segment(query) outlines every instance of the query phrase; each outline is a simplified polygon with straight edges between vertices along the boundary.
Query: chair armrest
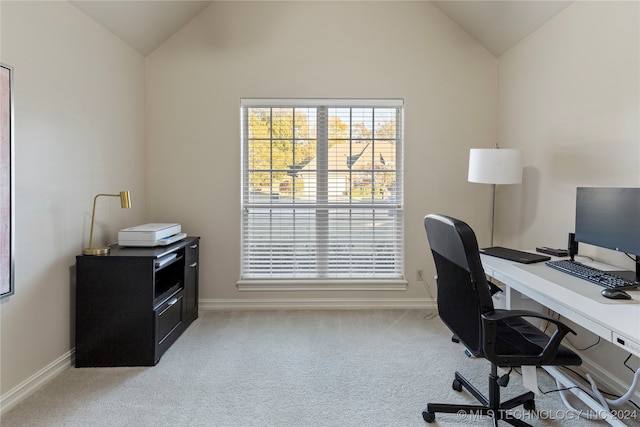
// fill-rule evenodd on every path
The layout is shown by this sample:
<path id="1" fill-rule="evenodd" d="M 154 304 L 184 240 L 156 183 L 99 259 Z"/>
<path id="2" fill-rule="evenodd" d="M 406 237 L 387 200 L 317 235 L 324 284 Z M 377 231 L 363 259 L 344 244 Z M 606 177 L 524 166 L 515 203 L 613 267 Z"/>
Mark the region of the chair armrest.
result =
<path id="1" fill-rule="evenodd" d="M 576 332 L 558 320 L 544 314 L 525 310 L 493 310 L 495 311 L 482 314 L 484 335 L 483 345 L 488 359 L 492 360 L 499 365 L 513 365 L 517 366 L 518 364 L 542 366 L 554 359 L 561 342 L 567 333 L 571 333 L 576 335 Z M 545 346 L 539 354 L 498 354 L 494 352 L 497 335 L 497 325 L 498 321 L 513 318 L 522 319 L 526 317 L 532 317 L 548 321 L 556 325 L 556 331 L 549 337 Z M 540 334 L 544 334 L 543 332 L 538 330 Z M 532 324 L 531 327 L 537 330 Z"/>
<path id="2" fill-rule="evenodd" d="M 504 292 L 500 287 L 490 281 L 486 282 L 488 283 L 490 291 L 490 295 L 492 296 L 498 293 L 499 292 Z"/>

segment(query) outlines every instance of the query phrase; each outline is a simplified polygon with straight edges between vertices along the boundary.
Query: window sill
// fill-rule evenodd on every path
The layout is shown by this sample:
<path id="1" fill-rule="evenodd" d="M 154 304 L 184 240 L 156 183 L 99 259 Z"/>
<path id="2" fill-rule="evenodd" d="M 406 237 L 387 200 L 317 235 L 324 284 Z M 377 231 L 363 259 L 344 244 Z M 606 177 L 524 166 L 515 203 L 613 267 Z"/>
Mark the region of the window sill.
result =
<path id="1" fill-rule="evenodd" d="M 406 291 L 409 283 L 403 279 L 386 279 L 368 280 L 364 279 L 352 280 L 274 280 L 249 279 L 236 281 L 236 285 L 239 291 Z"/>

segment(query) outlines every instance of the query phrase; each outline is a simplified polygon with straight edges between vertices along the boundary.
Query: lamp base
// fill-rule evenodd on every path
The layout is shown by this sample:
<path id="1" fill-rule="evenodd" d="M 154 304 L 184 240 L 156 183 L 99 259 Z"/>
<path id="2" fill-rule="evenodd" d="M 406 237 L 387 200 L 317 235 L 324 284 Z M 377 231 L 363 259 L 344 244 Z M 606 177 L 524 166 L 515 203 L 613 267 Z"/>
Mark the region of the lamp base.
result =
<path id="1" fill-rule="evenodd" d="M 83 255 L 105 255 L 109 253 L 110 249 L 109 247 L 89 247 L 91 248 L 87 248 L 83 249 Z"/>

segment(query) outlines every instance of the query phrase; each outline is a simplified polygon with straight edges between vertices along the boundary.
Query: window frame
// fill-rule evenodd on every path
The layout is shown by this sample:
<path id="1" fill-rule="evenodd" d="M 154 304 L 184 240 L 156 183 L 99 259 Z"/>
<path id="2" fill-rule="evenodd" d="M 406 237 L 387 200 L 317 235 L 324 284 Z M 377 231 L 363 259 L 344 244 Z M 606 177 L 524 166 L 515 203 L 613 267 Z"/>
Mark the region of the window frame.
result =
<path id="1" fill-rule="evenodd" d="M 400 99 L 262 99 L 246 98 L 241 100 L 240 110 L 241 118 L 241 214 L 242 214 L 240 279 L 237 283 L 239 290 L 329 290 L 333 289 L 354 290 L 406 290 L 408 284 L 404 275 L 404 223 L 403 181 L 404 171 L 403 166 L 404 136 L 403 132 L 404 102 Z M 396 148 L 394 171 L 396 194 L 393 202 L 381 203 L 373 200 L 369 207 L 364 204 L 356 205 L 352 202 L 347 209 L 366 208 L 372 209 L 374 217 L 377 209 L 389 209 L 394 211 L 393 231 L 394 235 L 394 255 L 392 259 L 395 272 L 385 277 L 304 277 L 300 278 L 282 277 L 253 277 L 244 275 L 245 270 L 247 237 L 248 209 L 256 208 L 255 203 L 250 203 L 249 176 L 249 126 L 248 111 L 252 108 L 315 108 L 319 115 L 324 111 L 335 108 L 364 109 L 371 109 L 373 115 L 374 109 L 396 109 L 395 126 L 396 135 L 393 139 Z M 317 180 L 326 182 L 327 175 L 332 171 L 326 164 L 318 164 L 316 170 L 321 171 Z M 314 136 L 319 141 L 325 141 L 325 144 L 317 142 L 317 150 L 329 150 L 329 138 L 327 134 Z M 322 210 L 317 201 L 311 205 L 316 206 L 316 212 Z M 327 194 L 326 190 L 315 190 L 321 194 Z M 281 205 L 264 203 L 264 207 Z M 318 134 L 322 133 L 322 126 L 318 126 Z M 348 140 L 351 148 L 353 142 L 351 136 Z M 317 156 L 319 163 L 324 156 Z M 372 136 L 374 142 L 378 139 Z M 298 209 L 293 205 L 292 210 Z"/>

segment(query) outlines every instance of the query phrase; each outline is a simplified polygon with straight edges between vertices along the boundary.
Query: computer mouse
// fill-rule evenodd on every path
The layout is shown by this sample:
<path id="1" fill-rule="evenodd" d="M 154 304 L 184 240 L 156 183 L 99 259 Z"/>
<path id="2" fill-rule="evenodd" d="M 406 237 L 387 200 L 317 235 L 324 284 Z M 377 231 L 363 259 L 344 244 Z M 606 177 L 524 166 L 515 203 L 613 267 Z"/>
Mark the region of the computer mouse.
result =
<path id="1" fill-rule="evenodd" d="M 628 300 L 632 298 L 629 294 L 622 290 L 605 288 L 601 292 L 602 295 L 607 298 L 612 299 L 621 299 Z"/>

